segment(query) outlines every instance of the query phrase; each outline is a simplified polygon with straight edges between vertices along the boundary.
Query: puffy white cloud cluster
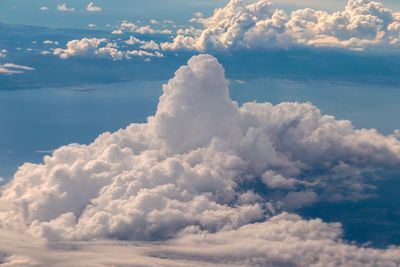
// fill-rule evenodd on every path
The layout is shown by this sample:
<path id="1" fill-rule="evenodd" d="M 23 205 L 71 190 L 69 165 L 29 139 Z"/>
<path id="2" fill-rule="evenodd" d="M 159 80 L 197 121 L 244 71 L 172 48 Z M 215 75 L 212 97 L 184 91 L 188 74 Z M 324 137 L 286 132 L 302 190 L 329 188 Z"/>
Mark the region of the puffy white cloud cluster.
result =
<path id="1" fill-rule="evenodd" d="M 101 7 L 97 6 L 92 2 L 91 2 L 87 5 L 86 10 L 89 12 L 99 12 L 103 11 Z"/>
<path id="2" fill-rule="evenodd" d="M 75 8 L 71 7 L 68 7 L 66 3 L 62 3 L 62 4 L 57 5 L 57 10 L 61 12 L 70 12 L 75 11 Z"/>
<path id="3" fill-rule="evenodd" d="M 0 49 L 0 58 L 2 58 L 6 57 L 6 56 L 8 52 L 6 49 L 2 49 L 1 51 Z"/>
<path id="4" fill-rule="evenodd" d="M 331 13 L 314 10 L 309 8 L 297 10 L 289 14 L 274 7 L 273 3 L 267 0 L 259 0 L 253 3 L 248 3 L 238 0 L 231 0 L 225 7 L 217 9 L 211 17 L 207 18 L 196 17 L 193 21 L 202 23 L 204 28 L 178 33 L 173 42 L 163 44 L 163 49 L 190 49 L 202 51 L 215 50 L 271 48 L 295 46 L 337 47 L 353 49 L 357 50 L 382 46 L 398 48 L 400 44 L 400 15 L 386 8 L 379 2 L 372 0 L 350 0 L 343 11 Z"/>
<path id="5" fill-rule="evenodd" d="M 59 48 L 55 48 L 53 54 L 60 57 L 60 58 L 65 59 L 72 57 L 77 57 L 110 58 L 116 60 L 128 59 L 132 56 L 149 57 L 163 57 L 163 53 L 156 51 L 157 52 L 152 52 L 141 50 L 121 51 L 116 43 L 111 43 L 105 38 L 85 38 L 78 40 L 72 40 L 67 43 L 67 47 L 65 49 Z M 128 44 L 130 44 L 136 40 L 140 44 L 142 49 L 155 50 L 159 50 L 159 46 L 156 42 L 152 41 L 147 42 L 134 38 L 125 42 Z"/>
<path id="6" fill-rule="evenodd" d="M 364 197 L 369 188 L 367 177 L 382 169 L 392 170 L 398 168 L 400 161 L 400 142 L 394 135 L 382 136 L 374 130 L 355 130 L 349 121 L 337 121 L 334 117 L 322 115 L 319 110 L 310 104 L 284 103 L 274 106 L 269 103 L 248 103 L 240 107 L 229 98 L 228 83 L 224 76 L 224 70 L 214 57 L 207 55 L 199 55 L 190 59 L 187 66 L 181 67 L 163 89 L 156 113 L 144 124 L 132 124 L 125 129 L 112 133 L 104 133 L 89 145 L 72 144 L 55 150 L 52 156 L 45 156 L 43 164 L 26 164 L 20 167 L 11 182 L 2 188 L 0 201 L 0 220 L 0 225 L 7 228 L 20 229 L 51 240 L 83 240 L 99 238 L 111 238 L 137 240 L 156 240 L 172 238 L 182 233 L 203 231 L 214 232 L 238 228 L 244 225 L 265 219 L 269 215 L 284 209 L 295 209 L 316 201 L 335 200 Z"/>
<path id="7" fill-rule="evenodd" d="M 171 30 L 165 28 L 157 29 L 152 28 L 150 25 L 139 26 L 131 22 L 127 21 L 123 21 L 116 30 L 115 30 L 111 33 L 117 35 L 126 33 L 130 33 L 151 34 L 172 34 Z M 154 25 L 160 23 L 154 23 L 153 19 L 150 23 Z"/>
<path id="8" fill-rule="evenodd" d="M 67 47 L 65 49 L 57 48 L 54 50 L 54 54 L 58 56 L 63 59 L 66 59 L 75 56 L 93 56 L 98 55 L 98 47 L 102 44 L 106 43 L 108 39 L 104 38 L 84 38 L 80 40 L 72 40 L 67 43 Z"/>
<path id="9" fill-rule="evenodd" d="M 15 63 L 7 63 L 3 64 L 0 64 L 0 74 L 12 75 L 13 74 L 21 74 L 25 72 L 26 71 L 30 71 L 34 70 L 34 68 L 26 66 L 14 64 Z"/>
<path id="10" fill-rule="evenodd" d="M 156 42 L 153 40 L 148 41 L 144 41 L 132 36 L 131 35 L 129 39 L 125 41 L 126 44 L 131 45 L 140 45 L 141 50 L 142 49 L 149 50 L 160 50 L 160 45 Z"/>

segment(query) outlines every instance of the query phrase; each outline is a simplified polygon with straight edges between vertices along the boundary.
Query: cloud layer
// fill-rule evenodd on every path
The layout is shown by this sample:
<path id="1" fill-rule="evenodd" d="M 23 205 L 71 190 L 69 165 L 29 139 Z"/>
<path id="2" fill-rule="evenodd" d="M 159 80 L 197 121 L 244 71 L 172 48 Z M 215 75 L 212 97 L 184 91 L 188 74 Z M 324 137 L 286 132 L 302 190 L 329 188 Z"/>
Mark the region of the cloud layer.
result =
<path id="1" fill-rule="evenodd" d="M 327 266 L 350 267 L 392 267 L 400 265 L 400 248 L 390 248 L 382 250 L 358 247 L 347 243 L 341 239 L 342 231 L 340 224 L 333 223 L 329 224 L 316 220 L 304 220 L 293 214 L 283 213 L 263 223 L 249 224 L 234 230 L 225 230 L 215 233 L 198 232 L 194 233 L 188 232 L 168 241 L 156 242 L 101 241 L 77 242 L 63 242 L 48 244 L 44 244 L 26 235 L 9 231 L 0 230 L 1 241 L 0 246 L 0 260 L 4 266 L 139 266 L 260 266 L 285 267 L 289 266 L 310 267 L 323 267 Z"/>
<path id="2" fill-rule="evenodd" d="M 385 7 L 379 2 L 371 0 L 350 0 L 343 11 L 332 13 L 314 10 L 309 8 L 297 10 L 289 14 L 274 7 L 272 2 L 265 0 L 260 0 L 249 4 L 239 0 L 231 0 L 225 7 L 216 9 L 213 15 L 208 18 L 197 17 L 192 21 L 201 23 L 203 26 L 200 30 L 193 27 L 179 31 L 173 42 L 163 44 L 163 49 L 186 49 L 203 51 L 248 49 L 281 48 L 294 46 L 333 47 L 347 48 L 356 50 L 380 47 L 398 48 L 400 44 L 400 13 L 395 13 Z"/>
<path id="3" fill-rule="evenodd" d="M 12 63 L 6 63 L 4 64 L 0 64 L 0 75 L 3 74 L 8 75 L 17 74 L 21 74 L 25 72 L 26 71 L 30 71 L 34 70 L 34 68 L 26 66 L 16 64 Z"/>

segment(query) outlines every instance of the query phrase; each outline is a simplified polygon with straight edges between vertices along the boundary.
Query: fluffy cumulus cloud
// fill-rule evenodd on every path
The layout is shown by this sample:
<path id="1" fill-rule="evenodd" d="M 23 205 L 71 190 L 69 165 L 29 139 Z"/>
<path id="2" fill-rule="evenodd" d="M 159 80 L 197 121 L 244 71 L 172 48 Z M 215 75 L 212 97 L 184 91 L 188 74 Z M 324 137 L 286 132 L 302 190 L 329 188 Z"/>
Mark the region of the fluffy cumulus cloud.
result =
<path id="1" fill-rule="evenodd" d="M 248 103 L 240 106 L 230 99 L 223 68 L 213 56 L 199 55 L 190 59 L 187 66 L 181 67 L 163 89 L 155 115 L 148 118 L 147 123 L 131 125 L 114 133 L 104 133 L 89 145 L 71 144 L 55 150 L 51 156 L 46 156 L 42 164 L 26 164 L 21 166 L 11 181 L 2 188 L 0 199 L 0 228 L 23 232 L 42 238 L 53 244 L 86 240 L 111 239 L 138 241 L 163 241 L 154 247 L 149 243 L 139 243 L 150 248 L 143 254 L 150 265 L 156 265 L 157 261 L 182 260 L 226 264 L 284 266 L 395 266 L 399 263 L 400 250 L 396 248 L 381 250 L 359 248 L 341 241 L 341 225 L 327 224 L 317 220 L 308 221 L 284 212 L 320 201 L 332 201 L 363 198 L 370 193 L 369 179 L 383 169 L 393 170 L 398 168 L 400 161 L 400 142 L 394 135 L 384 136 L 373 130 L 356 130 L 349 121 L 340 121 L 331 116 L 322 115 L 318 109 L 310 104 L 284 103 L 274 106 L 269 103 Z M 21 255 L 14 251 L 7 251 L 7 247 L 3 249 L 7 255 Z M 112 257 L 116 260 L 125 258 Z"/>
<path id="2" fill-rule="evenodd" d="M 21 74 L 25 72 L 26 71 L 30 71 L 34 70 L 34 68 L 26 66 L 16 64 L 12 63 L 6 63 L 4 64 L 0 64 L 0 75 L 3 74 L 9 75 L 16 74 Z"/>
<path id="3" fill-rule="evenodd" d="M 97 6 L 92 2 L 90 2 L 86 8 L 87 11 L 90 12 L 99 12 L 103 11 L 101 7 Z"/>
<path id="4" fill-rule="evenodd" d="M 98 49 L 100 45 L 106 43 L 108 39 L 102 38 L 84 38 L 80 40 L 72 40 L 67 43 L 67 47 L 64 49 L 58 48 L 54 50 L 54 54 L 58 56 L 63 59 L 66 59 L 75 56 L 94 56 L 99 55 L 99 53 Z"/>
<path id="5" fill-rule="evenodd" d="M 150 34 L 172 34 L 172 31 L 168 29 L 164 28 L 159 29 L 155 29 L 149 25 L 140 26 L 128 21 L 123 21 L 116 30 L 113 31 L 112 34 L 121 35 L 119 34 L 129 33 Z M 156 23 L 152 20 L 151 24 L 155 25 Z"/>
<path id="6" fill-rule="evenodd" d="M 65 49 L 59 48 L 54 49 L 53 54 L 63 59 L 67 59 L 73 57 L 96 58 L 110 58 L 116 60 L 128 59 L 132 56 L 141 57 L 163 57 L 162 53 L 158 51 L 154 52 L 151 52 L 143 50 L 139 50 L 123 51 L 119 50 L 118 44 L 109 42 L 106 38 L 84 38 L 82 39 L 72 40 L 67 43 L 67 47 Z M 140 45 L 140 49 L 155 50 L 159 50 L 159 46 L 156 42 L 152 41 L 143 41 L 132 37 L 124 43 L 131 45 Z"/>
<path id="7" fill-rule="evenodd" d="M 57 5 L 57 10 L 61 12 L 71 12 L 76 10 L 72 7 L 68 7 L 66 3 L 61 4 Z"/>
<path id="8" fill-rule="evenodd" d="M 203 51 L 216 50 L 274 48 L 278 47 L 301 46 L 328 47 L 338 47 L 358 50 L 363 49 L 381 47 L 387 47 L 396 48 L 400 47 L 400 15 L 386 8 L 379 2 L 371 0 L 349 0 L 344 10 L 332 13 L 314 10 L 309 8 L 296 10 L 289 14 L 274 7 L 273 3 L 267 0 L 259 0 L 250 4 L 239 0 L 231 0 L 225 7 L 216 9 L 213 15 L 208 18 L 196 17 L 192 20 L 203 25 L 201 29 L 182 30 L 178 33 L 173 42 L 163 44 L 163 49 L 187 49 Z"/>

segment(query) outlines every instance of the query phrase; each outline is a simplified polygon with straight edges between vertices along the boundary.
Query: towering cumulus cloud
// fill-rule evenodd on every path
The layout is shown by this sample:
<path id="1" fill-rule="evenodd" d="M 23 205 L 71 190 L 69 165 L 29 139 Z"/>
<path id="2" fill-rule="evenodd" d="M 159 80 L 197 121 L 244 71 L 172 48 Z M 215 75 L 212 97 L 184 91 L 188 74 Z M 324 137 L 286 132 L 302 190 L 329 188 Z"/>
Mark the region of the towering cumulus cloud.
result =
<path id="1" fill-rule="evenodd" d="M 400 161 L 400 141 L 393 136 L 382 136 L 374 130 L 355 130 L 349 121 L 339 121 L 330 116 L 323 116 L 312 104 L 284 103 L 274 106 L 270 104 L 248 103 L 240 107 L 230 99 L 223 68 L 213 56 L 201 55 L 194 57 L 176 72 L 175 77 L 164 86 L 156 113 L 144 124 L 133 124 L 115 133 L 104 133 L 89 145 L 74 144 L 62 147 L 44 158 L 43 164 L 26 164 L 21 167 L 11 182 L 1 190 L 0 205 L 0 224 L 4 228 L 25 231 L 53 242 L 69 240 L 117 239 L 124 240 L 173 240 L 168 253 L 177 253 L 176 258 L 189 257 L 193 251 L 172 252 L 184 243 L 203 243 L 202 255 L 223 261 L 231 242 L 240 238 L 257 240 L 257 250 L 250 248 L 237 255 L 237 261 L 245 261 L 247 256 L 267 262 L 286 262 L 287 266 L 296 263 L 307 267 L 312 263 L 328 262 L 338 249 L 344 255 L 339 261 L 395 263 L 399 261 L 399 251 L 395 249 L 384 251 L 362 249 L 342 243 L 340 225 L 304 220 L 297 216 L 286 213 L 270 218 L 275 214 L 320 201 L 365 197 L 369 193 L 368 178 L 383 168 L 390 170 L 398 168 Z M 221 255 L 213 255 L 205 248 L 207 244 L 217 247 Z M 310 256 L 320 252 L 325 259 Z M 320 251 L 321 244 L 327 246 L 327 251 Z M 166 251 L 159 251 L 160 258 Z M 207 237 L 199 233 L 211 233 Z M 370 260 L 364 258 L 368 253 Z"/>
<path id="2" fill-rule="evenodd" d="M 236 0 L 231 0 L 225 7 L 217 9 L 211 17 L 200 20 L 204 27 L 200 29 L 191 28 L 180 30 L 172 43 L 163 43 L 163 49 L 186 49 L 203 51 L 241 49 L 270 48 L 296 46 L 339 47 L 353 49 L 363 49 L 377 47 L 387 47 L 398 48 L 400 44 L 400 14 L 387 9 L 379 2 L 371 0 L 350 0 L 343 11 L 332 13 L 314 10 L 309 8 L 297 10 L 289 14 L 274 7 L 273 3 L 266 0 L 260 0 L 249 4 L 244 1 Z"/>

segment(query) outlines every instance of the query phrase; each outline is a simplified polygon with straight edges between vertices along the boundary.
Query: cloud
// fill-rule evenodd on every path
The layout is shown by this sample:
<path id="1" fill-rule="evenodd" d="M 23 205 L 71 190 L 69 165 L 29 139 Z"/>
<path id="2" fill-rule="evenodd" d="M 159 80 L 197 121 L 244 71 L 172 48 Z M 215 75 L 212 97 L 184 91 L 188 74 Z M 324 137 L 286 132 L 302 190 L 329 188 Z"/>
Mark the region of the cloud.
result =
<path id="1" fill-rule="evenodd" d="M 67 59 L 72 57 L 95 58 L 110 58 L 116 60 L 128 59 L 132 56 L 136 56 L 159 57 L 160 59 L 164 55 L 158 51 L 154 52 L 150 52 L 142 50 L 123 51 L 119 50 L 116 43 L 109 43 L 106 38 L 84 38 L 79 40 L 72 40 L 67 43 L 67 47 L 65 49 L 59 48 L 54 49 L 53 54 L 63 59 Z M 142 41 L 133 37 L 132 37 L 125 43 L 132 44 L 138 42 L 137 44 L 141 44 L 143 50 L 144 49 L 155 50 L 159 49 L 159 45 L 153 41 Z"/>
<path id="2" fill-rule="evenodd" d="M 114 133 L 103 133 L 90 145 L 71 144 L 55 150 L 51 156 L 45 156 L 42 164 L 26 164 L 21 166 L 10 182 L 2 188 L 0 196 L 0 211 L 0 225 L 4 228 L 20 230 L 53 242 L 68 240 L 116 239 L 125 240 L 165 240 L 196 232 L 221 233 L 234 231 L 263 220 L 268 229 L 270 216 L 284 210 L 293 210 L 316 202 L 363 198 L 369 195 L 371 188 L 368 178 L 384 170 L 397 170 L 400 162 L 400 142 L 394 135 L 382 136 L 375 130 L 356 130 L 349 121 L 340 121 L 331 116 L 322 115 L 317 108 L 308 103 L 284 103 L 274 106 L 269 103 L 247 103 L 240 107 L 230 99 L 223 68 L 213 56 L 199 55 L 190 59 L 187 66 L 181 67 L 164 87 L 155 115 L 148 118 L 148 123 L 131 125 Z M 284 240 L 301 240 L 305 242 L 313 237 L 313 233 L 302 233 L 302 227 L 293 227 L 300 232 L 288 231 L 296 236 Z M 337 236 L 329 234 L 335 241 Z"/>
<path id="3" fill-rule="evenodd" d="M 171 30 L 167 29 L 155 29 L 153 28 L 149 25 L 139 26 L 131 22 L 127 21 L 123 21 L 118 28 L 111 33 L 116 34 L 122 34 L 127 32 L 131 33 L 150 34 L 171 34 L 172 32 Z M 155 25 L 156 24 L 154 20 L 151 20 L 151 24 Z"/>
<path id="4" fill-rule="evenodd" d="M 248 3 L 238 0 L 230 0 L 226 6 L 215 10 L 214 14 L 208 18 L 196 17 L 191 21 L 202 23 L 203 27 L 195 30 L 178 32 L 172 43 L 163 43 L 163 49 L 185 49 L 203 51 L 249 49 L 285 48 L 294 46 L 333 47 L 360 50 L 379 47 L 398 48 L 400 44 L 400 15 L 384 7 L 380 2 L 369 0 L 349 0 L 343 11 L 331 13 L 314 10 L 309 8 L 296 10 L 289 14 L 276 8 L 273 3 L 266 0 L 259 0 L 253 3 Z"/>
<path id="5" fill-rule="evenodd" d="M 84 38 L 80 40 L 72 40 L 67 43 L 66 49 L 56 48 L 53 53 L 63 59 L 67 59 L 71 57 L 101 57 L 105 58 L 109 57 L 115 60 L 119 60 L 123 58 L 123 54 L 114 47 L 107 46 L 107 39 L 103 38 Z"/>
<path id="6" fill-rule="evenodd" d="M 135 37 L 131 36 L 130 37 L 129 39 L 125 41 L 126 44 L 131 45 L 144 44 L 145 42 Z"/>
<path id="7" fill-rule="evenodd" d="M 68 7 L 66 3 L 61 4 L 57 5 L 57 10 L 61 12 L 70 12 L 75 11 L 75 9 L 71 7 L 71 8 Z"/>
<path id="8" fill-rule="evenodd" d="M 10 231 L 0 230 L 1 241 L 0 246 L 0 259 L 5 266 L 144 266 L 270 266 L 279 267 L 290 266 L 307 267 L 340 266 L 347 267 L 368 266 L 372 267 L 377 266 L 387 267 L 400 265 L 400 248 L 377 249 L 358 247 L 345 242 L 341 238 L 343 229 L 339 223 L 325 223 L 318 219 L 312 220 L 305 220 L 294 214 L 283 213 L 262 223 L 249 224 L 233 230 L 223 230 L 216 233 L 208 233 L 193 227 L 172 240 L 157 242 L 138 242 L 97 240 L 81 242 L 61 242 L 44 244 L 28 235 Z"/>
<path id="9" fill-rule="evenodd" d="M 42 11 L 47 11 L 50 9 L 48 7 L 44 6 L 39 9 Z"/>
<path id="10" fill-rule="evenodd" d="M 160 50 L 160 48 L 159 44 L 152 40 L 151 41 L 145 42 L 140 46 L 141 49 L 150 50 Z"/>
<path id="11" fill-rule="evenodd" d="M 92 2 L 90 2 L 86 8 L 87 11 L 90 12 L 99 12 L 103 11 L 101 7 L 97 6 Z"/>
<path id="12" fill-rule="evenodd" d="M 40 54 L 46 56 L 52 54 L 50 51 L 44 50 L 40 52 Z"/>
<path id="13" fill-rule="evenodd" d="M 2 58 L 6 57 L 6 56 L 8 52 L 6 49 L 2 49 L 1 51 L 0 49 L 0 58 Z"/>
<path id="14" fill-rule="evenodd" d="M 129 50 L 131 51 L 127 51 L 126 54 L 128 58 L 133 56 L 134 57 L 154 57 L 163 58 L 164 56 L 163 54 L 157 51 L 156 52 L 152 52 L 141 50 Z"/>
<path id="15" fill-rule="evenodd" d="M 13 74 L 21 74 L 25 72 L 26 71 L 30 71 L 34 70 L 34 68 L 26 66 L 14 64 L 12 63 L 7 63 L 3 64 L 0 64 L 0 74 L 12 75 Z"/>
<path id="16" fill-rule="evenodd" d="M 59 42 L 58 41 L 46 40 L 42 42 L 44 43 L 42 44 L 51 45 L 59 45 Z"/>

